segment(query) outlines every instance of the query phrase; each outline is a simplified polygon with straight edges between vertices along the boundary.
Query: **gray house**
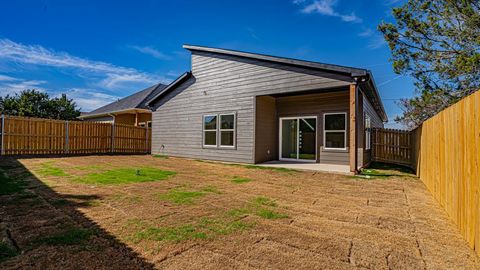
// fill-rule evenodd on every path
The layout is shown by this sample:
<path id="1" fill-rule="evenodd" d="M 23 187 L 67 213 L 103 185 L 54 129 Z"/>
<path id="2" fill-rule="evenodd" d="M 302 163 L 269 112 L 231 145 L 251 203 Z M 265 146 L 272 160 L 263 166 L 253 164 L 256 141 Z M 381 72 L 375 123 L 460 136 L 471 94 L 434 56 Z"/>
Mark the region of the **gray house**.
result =
<path id="1" fill-rule="evenodd" d="M 153 109 L 152 153 L 182 157 L 254 164 L 268 162 L 291 162 L 316 163 L 320 166 L 342 166 L 352 173 L 370 162 L 370 127 L 382 127 L 387 118 L 371 73 L 367 69 L 356 68 L 207 47 L 184 45 L 191 53 L 191 71 L 182 75 L 146 103 Z"/>

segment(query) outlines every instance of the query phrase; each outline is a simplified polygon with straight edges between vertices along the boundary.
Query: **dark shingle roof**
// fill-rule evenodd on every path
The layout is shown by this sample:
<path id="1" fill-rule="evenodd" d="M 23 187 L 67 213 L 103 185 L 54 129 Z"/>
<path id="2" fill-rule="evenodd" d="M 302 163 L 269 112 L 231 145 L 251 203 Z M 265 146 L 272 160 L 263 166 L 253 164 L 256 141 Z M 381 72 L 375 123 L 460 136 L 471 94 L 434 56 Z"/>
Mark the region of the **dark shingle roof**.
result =
<path id="1" fill-rule="evenodd" d="M 152 98 L 162 91 L 166 86 L 166 85 L 160 83 L 155 85 L 154 85 L 119 100 L 106 105 L 90 112 L 81 115 L 80 118 L 86 118 L 99 115 L 104 115 L 115 112 L 122 111 L 130 109 L 148 109 L 147 102 Z"/>

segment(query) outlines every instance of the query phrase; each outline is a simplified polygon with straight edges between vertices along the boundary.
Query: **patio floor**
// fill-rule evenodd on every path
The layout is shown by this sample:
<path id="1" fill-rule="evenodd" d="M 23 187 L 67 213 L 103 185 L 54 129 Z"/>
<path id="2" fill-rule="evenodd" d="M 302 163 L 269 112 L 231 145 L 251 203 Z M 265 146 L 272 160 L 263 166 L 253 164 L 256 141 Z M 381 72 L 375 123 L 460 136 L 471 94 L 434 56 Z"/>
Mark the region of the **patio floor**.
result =
<path id="1" fill-rule="evenodd" d="M 350 166 L 346 165 L 325 164 L 306 162 L 298 162 L 280 161 L 271 161 L 259 164 L 256 165 L 261 166 L 269 167 L 284 168 L 300 170 L 315 171 L 346 174 L 350 174 Z"/>

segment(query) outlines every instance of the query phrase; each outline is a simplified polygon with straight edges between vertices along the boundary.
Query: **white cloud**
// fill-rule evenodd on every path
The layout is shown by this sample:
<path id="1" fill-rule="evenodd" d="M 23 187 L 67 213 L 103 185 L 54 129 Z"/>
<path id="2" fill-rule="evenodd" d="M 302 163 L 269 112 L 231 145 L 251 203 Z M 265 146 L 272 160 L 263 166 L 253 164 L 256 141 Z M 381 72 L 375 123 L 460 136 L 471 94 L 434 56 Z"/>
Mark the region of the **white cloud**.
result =
<path id="1" fill-rule="evenodd" d="M 354 12 L 349 13 L 341 13 L 334 9 L 337 3 L 337 0 L 316 0 L 306 5 L 303 5 L 308 1 L 304 0 L 302 1 L 298 0 L 294 0 L 293 3 L 299 5 L 303 6 L 301 12 L 309 14 L 312 13 L 317 13 L 322 15 L 327 16 L 337 17 L 346 22 L 352 22 L 359 23 L 363 20 L 357 16 L 356 16 Z"/>
<path id="2" fill-rule="evenodd" d="M 372 38 L 369 43 L 367 47 L 370 49 L 378 49 L 386 45 L 387 43 L 382 35 L 378 34 L 373 37 Z"/>
<path id="3" fill-rule="evenodd" d="M 82 111 L 91 111 L 107 104 L 115 101 L 119 99 L 120 97 L 115 96 L 96 91 L 97 90 L 89 89 L 78 88 L 74 88 L 65 93 L 67 97 L 73 99 Z"/>
<path id="4" fill-rule="evenodd" d="M 144 54 L 146 54 L 158 59 L 165 60 L 170 60 L 171 58 L 171 57 L 156 49 L 150 46 L 128 46 L 131 48 L 135 50 Z"/>
<path id="5" fill-rule="evenodd" d="M 4 75 L 0 75 L 0 96 L 13 95 L 27 89 L 35 89 L 41 91 L 45 91 L 45 90 L 41 85 L 45 84 L 46 82 L 47 81 L 39 80 L 26 80 L 15 78 L 8 76 Z"/>
<path id="6" fill-rule="evenodd" d="M 358 36 L 363 37 L 369 37 L 373 35 L 375 33 L 369 28 L 366 29 L 358 34 Z"/>
<path id="7" fill-rule="evenodd" d="M 19 79 L 5 75 L 0 74 L 0 82 L 7 81 L 15 81 L 19 80 Z"/>
<path id="8" fill-rule="evenodd" d="M 64 52 L 59 52 L 36 45 L 26 45 L 14 42 L 7 39 L 0 39 L 0 59 L 11 61 L 17 63 L 46 66 L 58 68 L 67 68 L 79 70 L 83 72 L 87 72 L 94 77 L 105 77 L 100 82 L 100 86 L 109 89 L 113 89 L 113 87 L 119 87 L 121 83 L 135 83 L 142 82 L 143 86 L 164 81 L 166 80 L 162 77 L 137 70 L 133 68 L 123 67 L 100 61 L 96 61 L 73 56 Z"/>

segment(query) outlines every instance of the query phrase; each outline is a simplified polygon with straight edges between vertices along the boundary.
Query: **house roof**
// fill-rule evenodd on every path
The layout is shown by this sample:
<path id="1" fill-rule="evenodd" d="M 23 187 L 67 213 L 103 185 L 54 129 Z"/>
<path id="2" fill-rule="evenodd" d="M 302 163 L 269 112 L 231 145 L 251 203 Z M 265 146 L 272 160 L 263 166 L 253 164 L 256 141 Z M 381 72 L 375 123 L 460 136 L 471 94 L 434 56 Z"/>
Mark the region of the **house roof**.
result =
<path id="1" fill-rule="evenodd" d="M 123 111 L 134 109 L 148 109 L 147 103 L 151 98 L 155 96 L 163 90 L 166 86 L 166 85 L 159 83 L 121 99 L 111 103 L 87 113 L 82 114 L 79 118 L 89 118 L 108 114 Z"/>
<path id="2" fill-rule="evenodd" d="M 159 91 L 149 99 L 146 103 L 147 106 L 151 106 L 151 104 L 156 102 L 158 100 L 163 96 L 181 84 L 189 78 L 190 78 L 191 74 L 191 72 L 186 72 L 181 75 L 175 80 L 172 83 L 165 87 L 160 91 Z"/>
<path id="3" fill-rule="evenodd" d="M 372 75 L 371 71 L 367 69 L 343 66 L 309 61 L 295 59 L 268 55 L 216 48 L 192 45 L 183 45 L 183 48 L 192 51 L 206 52 L 225 55 L 235 56 L 245 58 L 254 59 L 262 61 L 271 62 L 292 66 L 302 67 L 310 69 L 321 70 L 348 75 L 364 86 L 362 87 L 372 104 L 385 122 L 388 120 L 385 110 Z M 191 76 L 191 72 L 186 72 L 162 91 L 157 94 L 146 104 L 149 105 L 157 101 L 167 93 L 182 83 Z"/>

